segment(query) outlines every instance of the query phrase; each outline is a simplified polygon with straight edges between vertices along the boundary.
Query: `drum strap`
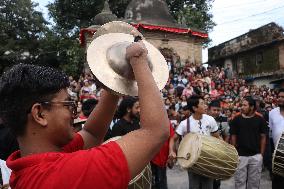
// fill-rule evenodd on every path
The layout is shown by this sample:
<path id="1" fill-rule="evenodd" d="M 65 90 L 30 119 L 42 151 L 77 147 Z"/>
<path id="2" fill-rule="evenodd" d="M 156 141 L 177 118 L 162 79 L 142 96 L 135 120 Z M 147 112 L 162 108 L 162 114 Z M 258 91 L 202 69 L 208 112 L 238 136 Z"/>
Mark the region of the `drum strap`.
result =
<path id="1" fill-rule="evenodd" d="M 190 133 L 190 120 L 189 122 L 190 118 L 187 118 L 187 133 Z"/>

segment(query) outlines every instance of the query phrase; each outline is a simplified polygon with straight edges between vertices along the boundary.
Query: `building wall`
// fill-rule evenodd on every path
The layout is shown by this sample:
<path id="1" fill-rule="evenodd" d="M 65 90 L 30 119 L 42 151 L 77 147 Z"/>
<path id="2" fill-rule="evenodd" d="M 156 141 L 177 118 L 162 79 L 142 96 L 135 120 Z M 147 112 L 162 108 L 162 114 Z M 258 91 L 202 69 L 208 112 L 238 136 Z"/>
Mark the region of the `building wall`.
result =
<path id="1" fill-rule="evenodd" d="M 161 32 L 142 32 L 147 41 L 149 42 L 157 48 L 161 49 L 165 48 L 174 50 L 172 52 L 176 54 L 181 57 L 180 58 L 182 63 L 184 63 L 187 59 L 191 62 L 196 62 L 194 63 L 201 64 L 202 62 L 202 42 L 198 41 L 193 37 L 187 35 L 173 34 L 168 34 Z"/>
<path id="2" fill-rule="evenodd" d="M 263 73 L 267 73 L 279 70 L 279 50 L 277 46 L 273 45 L 269 46 L 242 53 L 238 55 L 237 56 L 237 67 L 241 67 L 241 64 L 243 64 L 243 73 L 240 73 L 240 70 L 238 70 L 238 74 L 241 76 L 257 76 L 262 74 Z M 262 56 L 261 60 L 262 59 L 261 63 L 257 63 L 257 57 L 260 53 Z"/>
<path id="3" fill-rule="evenodd" d="M 198 64 L 202 64 L 202 41 L 198 41 L 198 39 L 192 36 L 186 35 L 168 33 L 155 31 L 151 32 L 147 31 L 141 31 L 146 40 L 154 46 L 159 49 L 172 49 L 173 53 L 174 53 L 179 56 L 182 64 L 186 62 L 185 61 L 189 60 L 190 62 L 194 62 Z M 86 50 L 93 39 L 91 35 L 86 35 Z"/>
<path id="4" fill-rule="evenodd" d="M 276 40 L 283 39 L 284 35 L 283 34 L 283 28 L 274 23 L 270 23 L 257 29 L 251 31 L 238 37 L 218 45 L 218 46 L 213 47 L 208 50 L 209 62 L 222 58 L 234 55 L 239 53 L 242 51 L 248 51 L 248 50 L 260 45 L 270 43 Z"/>
<path id="5" fill-rule="evenodd" d="M 280 69 L 284 69 L 284 42 L 281 42 L 283 43 L 279 45 L 279 63 Z"/>

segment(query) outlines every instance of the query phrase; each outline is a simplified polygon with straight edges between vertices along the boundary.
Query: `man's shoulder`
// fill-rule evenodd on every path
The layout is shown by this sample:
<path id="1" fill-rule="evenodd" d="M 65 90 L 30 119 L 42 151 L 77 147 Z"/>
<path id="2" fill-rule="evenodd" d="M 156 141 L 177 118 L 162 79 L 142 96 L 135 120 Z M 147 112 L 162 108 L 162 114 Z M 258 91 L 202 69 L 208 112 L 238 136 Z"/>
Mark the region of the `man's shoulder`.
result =
<path id="1" fill-rule="evenodd" d="M 25 182 L 29 180 L 31 175 L 34 176 L 44 170 L 50 173 L 45 177 L 41 177 L 34 182 L 34 179 L 27 183 L 29 187 L 23 187 L 26 188 L 41 188 L 36 185 L 47 186 L 49 179 L 55 179 L 54 186 L 65 186 L 62 188 L 78 188 L 73 185 L 80 183 L 81 188 L 90 188 L 86 185 L 97 183 L 101 180 L 107 182 L 111 181 L 107 178 L 108 174 L 101 174 L 103 170 L 109 170 L 113 168 L 115 176 L 120 179 L 120 182 L 115 183 L 114 188 L 126 188 L 130 178 L 126 157 L 119 145 L 115 142 L 110 142 L 106 144 L 87 150 L 82 150 L 71 153 L 53 152 L 49 152 L 42 154 L 37 154 L 18 159 L 19 153 L 14 155 L 16 158 L 9 162 L 10 166 L 14 172 L 13 177 L 11 181 L 13 185 Z M 94 175 L 94 177 L 85 177 L 80 180 L 68 180 L 70 177 L 78 175 L 89 174 L 87 173 Z M 104 183 L 100 183 L 102 187 L 97 188 L 107 188 Z M 16 174 L 23 170 L 25 170 L 25 174 Z M 73 172 L 70 172 L 70 167 L 72 167 Z M 40 187 L 44 189 L 49 187 Z M 59 174 L 61 173 L 69 173 L 67 174 Z M 122 174 L 122 178 L 118 176 Z M 60 172 L 55 170 L 60 169 Z"/>
<path id="2" fill-rule="evenodd" d="M 264 118 L 263 114 L 259 112 L 255 112 L 255 117 L 258 118 L 264 119 Z"/>
<path id="3" fill-rule="evenodd" d="M 275 108 L 270 111 L 269 110 L 269 115 L 278 114 L 280 111 L 280 109 L 281 108 L 277 107 Z"/>
<path id="4" fill-rule="evenodd" d="M 118 121 L 114 123 L 113 127 L 116 127 L 124 125 L 127 123 L 124 119 L 119 119 Z"/>
<path id="5" fill-rule="evenodd" d="M 237 120 L 243 118 L 241 113 L 240 112 L 238 113 L 237 114 L 233 116 L 233 120 Z"/>
<path id="6" fill-rule="evenodd" d="M 184 120 L 180 122 L 179 126 L 186 126 L 188 121 L 188 119 L 190 119 L 190 117 L 185 119 Z"/>
<path id="7" fill-rule="evenodd" d="M 203 117 L 202 118 L 206 120 L 213 121 L 211 120 L 215 121 L 214 117 L 211 116 L 207 114 L 203 114 Z"/>

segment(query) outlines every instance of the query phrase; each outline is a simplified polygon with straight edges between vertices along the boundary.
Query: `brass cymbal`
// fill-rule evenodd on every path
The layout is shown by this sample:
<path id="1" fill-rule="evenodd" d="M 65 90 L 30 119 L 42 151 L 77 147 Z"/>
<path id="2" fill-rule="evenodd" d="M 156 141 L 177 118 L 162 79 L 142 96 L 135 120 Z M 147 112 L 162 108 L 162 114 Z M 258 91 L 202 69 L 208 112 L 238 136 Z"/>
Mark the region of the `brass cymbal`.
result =
<path id="1" fill-rule="evenodd" d="M 109 23 L 103 26 L 98 30 L 99 32 L 89 46 L 87 52 L 87 60 L 90 68 L 93 73 L 98 80 L 105 86 L 112 91 L 123 95 L 136 96 L 138 95 L 138 89 L 131 66 L 125 57 L 126 51 L 126 47 L 130 45 L 134 41 L 134 37 L 129 34 L 135 28 L 128 24 L 119 22 L 120 23 L 114 22 L 113 25 Z M 148 51 L 148 58 L 149 66 L 152 72 L 155 81 L 159 89 L 163 89 L 168 79 L 169 73 L 167 64 L 163 56 L 160 51 L 148 42 L 144 40 L 143 41 Z M 121 25 L 118 27 L 122 29 L 114 29 L 117 25 Z"/>
<path id="2" fill-rule="evenodd" d="M 129 24 L 121 21 L 113 21 L 105 24 L 100 27 L 93 36 L 94 40 L 95 39 L 100 36 L 111 33 L 122 33 L 129 34 L 134 30 L 139 36 L 143 37 L 143 36 L 136 28 Z"/>

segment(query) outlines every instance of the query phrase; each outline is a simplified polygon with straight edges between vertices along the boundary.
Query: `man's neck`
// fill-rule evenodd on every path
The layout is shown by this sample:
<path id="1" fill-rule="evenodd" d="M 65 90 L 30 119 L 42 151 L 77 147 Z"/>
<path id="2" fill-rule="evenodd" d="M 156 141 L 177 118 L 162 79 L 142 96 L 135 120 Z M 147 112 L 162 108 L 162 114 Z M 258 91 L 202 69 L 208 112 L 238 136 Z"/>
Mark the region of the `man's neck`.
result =
<path id="1" fill-rule="evenodd" d="M 62 146 L 58 145 L 53 141 L 52 141 L 46 133 L 47 133 L 47 131 L 39 128 L 39 127 L 40 126 L 31 124 L 32 125 L 27 125 L 26 133 L 22 136 L 18 136 L 17 139 L 18 141 L 21 154 L 21 157 L 24 157 L 30 155 L 43 153 L 50 152 L 61 152 L 64 145 L 63 143 Z M 72 140 L 71 137 L 69 142 Z M 67 145 L 68 141 L 66 141 Z"/>
<path id="2" fill-rule="evenodd" d="M 18 138 L 20 151 L 21 153 L 21 157 L 23 157 L 31 155 L 43 153 L 50 152 L 59 152 L 63 149 L 50 143 L 46 143 L 45 141 L 41 140 L 32 140 L 25 138 L 20 138 L 22 137 Z"/>
<path id="3" fill-rule="evenodd" d="M 242 113 L 242 116 L 245 118 L 250 118 L 255 116 L 255 111 L 251 112 L 250 112 L 246 114 Z"/>
<path id="4" fill-rule="evenodd" d="M 124 119 L 128 122 L 133 122 L 133 119 L 130 118 L 129 114 L 127 114 L 123 116 L 123 120 Z"/>
<path id="5" fill-rule="evenodd" d="M 194 113 L 192 115 L 195 120 L 201 120 L 202 119 L 202 115 L 204 114 Z"/>

